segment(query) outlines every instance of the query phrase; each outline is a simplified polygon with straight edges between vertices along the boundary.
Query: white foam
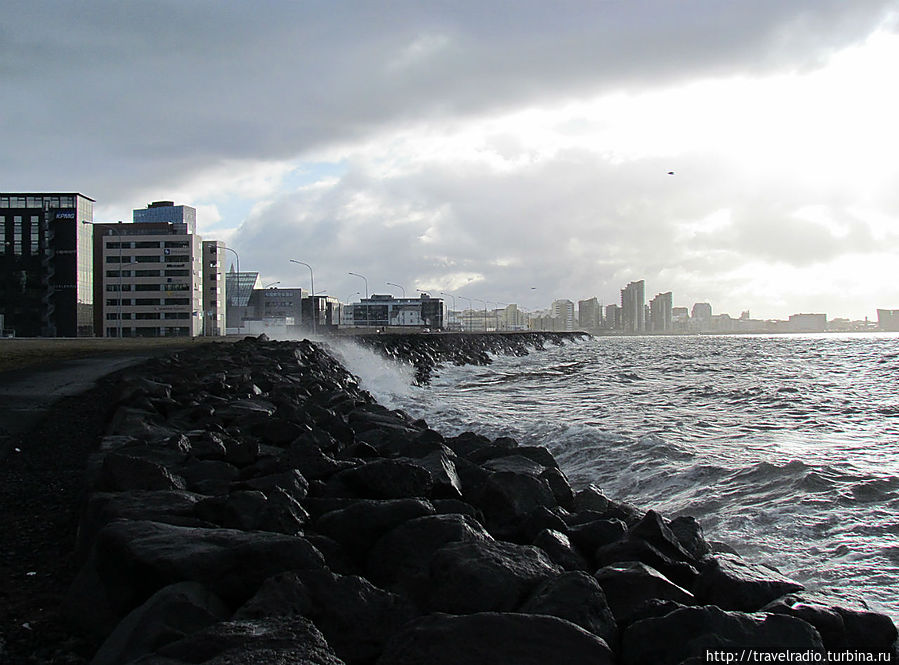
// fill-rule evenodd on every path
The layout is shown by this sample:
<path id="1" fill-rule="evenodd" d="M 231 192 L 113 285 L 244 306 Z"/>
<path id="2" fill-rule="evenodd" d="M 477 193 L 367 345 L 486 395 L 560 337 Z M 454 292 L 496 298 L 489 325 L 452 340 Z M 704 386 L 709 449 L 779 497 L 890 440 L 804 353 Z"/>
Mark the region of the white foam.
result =
<path id="1" fill-rule="evenodd" d="M 409 400 L 415 389 L 413 385 L 414 369 L 410 363 L 397 361 L 386 357 L 349 339 L 337 339 L 331 338 L 323 342 L 347 370 L 358 378 L 361 387 L 369 392 L 380 403 L 389 408 L 402 408 Z"/>

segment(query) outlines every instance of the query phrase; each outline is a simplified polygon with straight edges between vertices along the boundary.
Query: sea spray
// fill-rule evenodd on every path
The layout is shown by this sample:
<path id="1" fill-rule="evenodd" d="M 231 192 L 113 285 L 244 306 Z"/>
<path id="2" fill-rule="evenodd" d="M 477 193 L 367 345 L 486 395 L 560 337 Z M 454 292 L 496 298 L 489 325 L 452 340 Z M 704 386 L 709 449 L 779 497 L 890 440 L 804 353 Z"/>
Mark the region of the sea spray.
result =
<path id="1" fill-rule="evenodd" d="M 379 403 L 390 408 L 402 408 L 413 396 L 413 392 L 421 390 L 413 384 L 415 370 L 411 363 L 401 361 L 386 357 L 369 348 L 364 347 L 349 339 L 329 339 L 326 343 L 327 347 L 340 361 L 347 370 L 358 378 L 361 387 L 373 395 Z"/>

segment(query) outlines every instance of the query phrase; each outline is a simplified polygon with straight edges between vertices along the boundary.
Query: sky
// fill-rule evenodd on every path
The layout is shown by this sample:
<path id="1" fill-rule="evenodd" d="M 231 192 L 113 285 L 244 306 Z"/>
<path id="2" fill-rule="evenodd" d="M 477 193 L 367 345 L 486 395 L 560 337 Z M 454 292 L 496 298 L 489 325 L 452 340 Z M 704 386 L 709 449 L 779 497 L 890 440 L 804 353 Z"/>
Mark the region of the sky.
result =
<path id="1" fill-rule="evenodd" d="M 313 266 L 316 290 L 348 302 L 366 293 L 453 295 L 459 308 L 516 304 L 527 310 L 546 309 L 556 298 L 620 303 L 620 288 L 644 279 L 647 298 L 671 290 L 675 307 L 710 301 L 715 313 L 779 319 L 800 312 L 825 312 L 829 317 L 876 318 L 876 308 L 899 308 L 899 0 L 588 0 L 298 2 L 4 0 L 5 15 L 16 18 L 0 25 L 0 191 L 78 191 L 96 200 L 94 221 L 131 220 L 131 211 L 161 199 L 196 207 L 203 239 L 221 239 L 240 255 L 240 269 L 259 271 L 263 284 L 309 287 L 309 270 L 290 259 Z"/>

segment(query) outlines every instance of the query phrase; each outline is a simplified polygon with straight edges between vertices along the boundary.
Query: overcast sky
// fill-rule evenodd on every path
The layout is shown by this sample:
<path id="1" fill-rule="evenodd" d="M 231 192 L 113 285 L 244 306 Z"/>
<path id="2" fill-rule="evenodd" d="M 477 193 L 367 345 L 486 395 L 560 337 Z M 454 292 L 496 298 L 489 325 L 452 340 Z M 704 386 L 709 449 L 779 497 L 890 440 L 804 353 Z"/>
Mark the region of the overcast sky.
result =
<path id="1" fill-rule="evenodd" d="M 290 258 L 313 265 L 316 288 L 344 300 L 357 298 L 367 277 L 369 293 L 414 294 L 417 288 L 496 303 L 539 309 L 560 298 L 618 302 L 622 286 L 644 278 L 647 296 L 671 290 L 676 307 L 711 301 L 714 312 L 783 318 L 797 311 L 873 319 L 876 307 L 899 308 L 899 0 L 694 0 L 403 2 L 6 1 L 0 33 L 0 189 L 7 191 L 79 191 L 96 200 L 95 221 L 131 220 L 131 210 L 163 198 L 196 207 L 203 238 L 224 240 L 240 254 L 241 270 L 259 270 L 265 283 L 309 287 L 309 272 Z"/>

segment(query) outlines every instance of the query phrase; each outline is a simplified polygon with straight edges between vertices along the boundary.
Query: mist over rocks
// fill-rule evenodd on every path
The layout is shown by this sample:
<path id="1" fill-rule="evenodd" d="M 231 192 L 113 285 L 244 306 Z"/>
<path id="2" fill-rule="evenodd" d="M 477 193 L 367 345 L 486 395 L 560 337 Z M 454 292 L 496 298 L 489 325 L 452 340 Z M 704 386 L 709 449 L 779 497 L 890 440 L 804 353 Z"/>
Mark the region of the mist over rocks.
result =
<path id="1" fill-rule="evenodd" d="M 77 543 L 81 569 L 64 602 L 69 621 L 97 641 L 96 664 L 181 663 L 320 663 L 358 665 L 449 663 L 653 663 L 705 658 L 707 648 L 893 650 L 897 632 L 889 617 L 823 599 L 773 571 L 712 547 L 695 519 L 667 517 L 613 500 L 595 486 L 573 488 L 548 450 L 470 433 L 446 437 L 405 413 L 379 405 L 324 347 L 309 341 L 281 342 L 249 338 L 233 344 L 209 344 L 150 361 L 120 377 L 119 404 L 88 470 L 89 496 L 83 508 Z M 381 334 L 364 342 L 432 369 L 436 364 L 499 352 L 499 335 L 424 335 L 404 340 Z M 532 333 L 528 345 L 562 340 L 551 333 Z"/>

